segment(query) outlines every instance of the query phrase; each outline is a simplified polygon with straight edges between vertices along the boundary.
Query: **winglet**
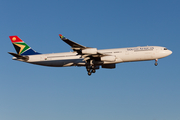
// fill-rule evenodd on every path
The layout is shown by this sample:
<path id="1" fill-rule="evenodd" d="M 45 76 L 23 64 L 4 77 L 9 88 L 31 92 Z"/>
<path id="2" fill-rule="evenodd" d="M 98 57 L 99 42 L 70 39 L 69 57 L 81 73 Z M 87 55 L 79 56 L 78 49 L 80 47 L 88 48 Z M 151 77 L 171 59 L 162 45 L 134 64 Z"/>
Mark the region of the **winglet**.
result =
<path id="1" fill-rule="evenodd" d="M 61 34 L 59 34 L 60 38 L 63 40 L 68 39 L 66 38 Z"/>

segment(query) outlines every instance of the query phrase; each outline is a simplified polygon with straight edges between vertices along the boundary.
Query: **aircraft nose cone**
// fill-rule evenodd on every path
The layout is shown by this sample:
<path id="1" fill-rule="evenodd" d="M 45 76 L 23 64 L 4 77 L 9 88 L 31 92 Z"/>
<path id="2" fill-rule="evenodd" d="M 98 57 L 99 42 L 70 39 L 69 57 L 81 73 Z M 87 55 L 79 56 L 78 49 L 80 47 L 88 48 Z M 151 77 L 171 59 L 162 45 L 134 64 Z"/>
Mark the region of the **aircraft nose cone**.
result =
<path id="1" fill-rule="evenodd" d="M 168 50 L 169 55 L 173 54 L 172 53 L 172 51 L 170 50 Z"/>
<path id="2" fill-rule="evenodd" d="M 172 51 L 170 50 L 164 50 L 160 52 L 163 57 L 166 57 L 172 54 Z"/>

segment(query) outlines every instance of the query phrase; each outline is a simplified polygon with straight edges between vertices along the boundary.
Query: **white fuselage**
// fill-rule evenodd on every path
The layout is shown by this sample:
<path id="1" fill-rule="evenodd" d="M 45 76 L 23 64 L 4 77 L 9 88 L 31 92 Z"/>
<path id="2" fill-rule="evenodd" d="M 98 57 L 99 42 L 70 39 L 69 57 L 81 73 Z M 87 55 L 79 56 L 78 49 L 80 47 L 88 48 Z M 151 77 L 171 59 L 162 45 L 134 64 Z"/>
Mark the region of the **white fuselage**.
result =
<path id="1" fill-rule="evenodd" d="M 112 64 L 124 62 L 143 61 L 149 60 L 153 60 L 163 58 L 171 54 L 173 52 L 169 50 L 168 51 L 165 47 L 153 46 L 146 46 L 142 47 L 134 47 L 126 48 L 108 49 L 98 50 L 99 53 L 102 53 L 114 58 L 116 58 L 112 61 L 108 60 L 102 61 L 98 61 L 94 64 L 100 65 L 107 64 Z M 74 66 L 86 66 L 86 63 L 82 55 L 77 55 L 77 53 L 75 52 L 63 52 L 65 53 L 61 53 L 43 54 L 33 55 L 29 55 L 29 60 L 24 62 L 40 65 L 47 66 L 57 67 Z M 23 60 L 16 59 L 14 56 L 13 60 L 14 59 L 21 61 Z"/>

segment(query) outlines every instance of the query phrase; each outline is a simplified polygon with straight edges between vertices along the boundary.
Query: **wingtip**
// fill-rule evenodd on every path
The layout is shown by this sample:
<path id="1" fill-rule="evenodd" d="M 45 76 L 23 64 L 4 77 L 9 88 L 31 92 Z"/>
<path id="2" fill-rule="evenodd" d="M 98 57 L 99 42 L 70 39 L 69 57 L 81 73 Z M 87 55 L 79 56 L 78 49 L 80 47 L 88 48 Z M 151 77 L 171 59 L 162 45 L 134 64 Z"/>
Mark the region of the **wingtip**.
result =
<path id="1" fill-rule="evenodd" d="M 67 39 L 61 34 L 59 34 L 59 36 L 62 40 Z"/>

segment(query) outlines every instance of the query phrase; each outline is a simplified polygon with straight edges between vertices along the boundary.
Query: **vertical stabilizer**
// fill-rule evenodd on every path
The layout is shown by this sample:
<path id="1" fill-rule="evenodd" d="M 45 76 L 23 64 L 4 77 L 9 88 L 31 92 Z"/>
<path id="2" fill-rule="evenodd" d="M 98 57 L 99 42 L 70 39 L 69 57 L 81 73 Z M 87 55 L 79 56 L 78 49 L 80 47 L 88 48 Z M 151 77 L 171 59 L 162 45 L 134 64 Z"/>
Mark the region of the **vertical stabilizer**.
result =
<path id="1" fill-rule="evenodd" d="M 22 55 L 30 55 L 41 54 L 35 51 L 30 47 L 23 41 L 17 36 L 9 36 L 10 39 L 13 45 L 16 50 L 17 54 Z"/>

